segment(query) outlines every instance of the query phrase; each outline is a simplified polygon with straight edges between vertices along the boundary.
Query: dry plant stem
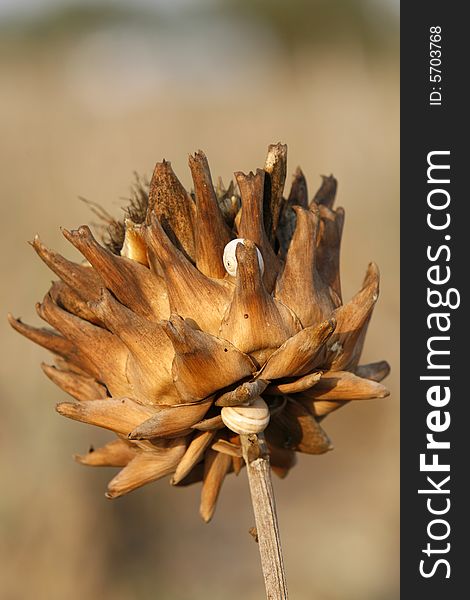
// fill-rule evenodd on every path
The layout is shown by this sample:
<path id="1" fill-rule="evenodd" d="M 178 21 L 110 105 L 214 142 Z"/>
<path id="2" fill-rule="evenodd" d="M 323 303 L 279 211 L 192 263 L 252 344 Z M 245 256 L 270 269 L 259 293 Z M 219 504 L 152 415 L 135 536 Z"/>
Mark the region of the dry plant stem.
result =
<path id="1" fill-rule="evenodd" d="M 287 588 L 274 495 L 271 478 L 271 472 L 269 459 L 263 433 L 259 434 L 241 435 L 242 449 L 247 468 L 250 490 L 254 512 L 263 574 L 265 582 L 267 600 L 286 600 L 288 596 Z"/>

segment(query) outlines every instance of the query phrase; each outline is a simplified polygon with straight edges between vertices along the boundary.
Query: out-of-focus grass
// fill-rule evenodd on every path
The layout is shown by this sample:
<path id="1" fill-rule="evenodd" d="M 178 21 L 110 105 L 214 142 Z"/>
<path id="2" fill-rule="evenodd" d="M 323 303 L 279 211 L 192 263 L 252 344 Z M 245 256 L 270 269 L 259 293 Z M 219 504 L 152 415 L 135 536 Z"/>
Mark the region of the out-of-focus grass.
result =
<path id="1" fill-rule="evenodd" d="M 202 147 L 210 159 L 212 173 L 228 180 L 234 170 L 249 170 L 262 165 L 267 144 L 281 139 L 289 145 L 289 172 L 300 164 L 307 175 L 312 196 L 322 174 L 333 172 L 339 179 L 338 203 L 347 209 L 341 268 L 346 299 L 358 289 L 369 260 L 378 261 L 382 274 L 381 296 L 369 330 L 363 361 L 388 359 L 393 369 L 387 384 L 393 393 L 388 399 L 351 405 L 329 417 L 325 424 L 336 450 L 323 457 L 303 457 L 286 480 L 275 482 L 291 597 L 302 600 L 387 600 L 398 596 L 398 66 L 394 55 L 372 52 L 356 37 L 302 51 L 298 46 L 288 56 L 272 30 L 243 29 L 217 17 L 212 28 L 186 21 L 169 32 L 102 24 L 72 36 L 63 35 L 52 44 L 3 40 L 0 62 L 1 195 L 2 217 L 2 310 L 38 324 L 33 305 L 46 291 L 52 276 L 25 242 L 38 232 L 45 243 L 71 257 L 76 256 L 59 233 L 59 226 L 72 227 L 94 219 L 76 196 L 86 196 L 118 214 L 135 170 L 149 175 L 156 160 L 170 159 L 178 175 L 188 187 L 187 153 Z M 86 469 L 73 463 L 71 455 L 108 438 L 107 434 L 58 417 L 52 409 L 63 396 L 42 374 L 38 364 L 49 356 L 9 330 L 3 317 L 2 324 L 0 460 L 2 464 L 0 586 L 6 599 L 135 599 L 196 600 L 200 598 L 255 599 L 263 596 L 257 549 L 246 531 L 253 523 L 245 474 L 227 479 L 213 523 L 202 525 L 197 514 L 199 488 L 173 489 L 164 480 L 114 502 L 104 500 L 103 491 L 113 471 Z"/>

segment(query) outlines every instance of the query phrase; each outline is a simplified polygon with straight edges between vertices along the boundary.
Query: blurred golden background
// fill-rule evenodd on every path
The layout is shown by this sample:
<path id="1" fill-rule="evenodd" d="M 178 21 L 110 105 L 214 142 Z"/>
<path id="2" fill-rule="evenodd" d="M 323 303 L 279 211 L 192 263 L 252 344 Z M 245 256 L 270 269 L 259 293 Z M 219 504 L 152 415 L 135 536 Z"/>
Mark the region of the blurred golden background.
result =
<path id="1" fill-rule="evenodd" d="M 399 94 L 397 2 L 390 0 L 161 0 L 75 2 L 63 0 L 4 0 L 0 6 L 0 162 L 2 173 L 1 327 L 0 544 L 0 597 L 9 600 L 28 598 L 55 600 L 140 600 L 257 599 L 265 597 L 257 547 L 247 532 L 253 521 L 245 473 L 226 479 L 214 520 L 207 526 L 198 518 L 199 486 L 173 490 L 165 479 L 116 501 L 105 500 L 104 489 L 114 470 L 83 468 L 70 457 L 108 438 L 98 430 L 60 418 L 53 408 L 65 396 L 42 374 L 39 363 L 48 360 L 47 353 L 13 332 L 6 323 L 6 311 L 38 325 L 33 304 L 45 294 L 52 276 L 26 242 L 39 232 L 44 243 L 71 258 L 76 256 L 60 233 L 59 226 L 72 227 L 96 220 L 78 196 L 98 202 L 118 217 L 135 171 L 150 176 L 156 160 L 170 159 L 179 178 L 190 187 L 187 154 L 201 148 L 208 154 L 212 172 L 228 183 L 234 171 L 261 168 L 268 143 L 282 141 L 289 145 L 289 172 L 300 163 L 308 179 L 312 197 L 323 174 L 333 173 L 339 180 L 338 204 L 347 210 L 342 252 L 342 281 L 346 300 L 359 288 L 369 260 L 376 260 L 382 271 L 381 295 L 369 331 L 362 362 L 388 359 L 393 373 L 385 382 L 392 392 L 388 399 L 352 404 L 328 418 L 326 425 L 336 449 L 325 456 L 303 456 L 286 480 L 274 480 L 291 599 L 297 600 L 394 600 L 398 597 L 399 471 L 398 384 L 399 354 Z"/>

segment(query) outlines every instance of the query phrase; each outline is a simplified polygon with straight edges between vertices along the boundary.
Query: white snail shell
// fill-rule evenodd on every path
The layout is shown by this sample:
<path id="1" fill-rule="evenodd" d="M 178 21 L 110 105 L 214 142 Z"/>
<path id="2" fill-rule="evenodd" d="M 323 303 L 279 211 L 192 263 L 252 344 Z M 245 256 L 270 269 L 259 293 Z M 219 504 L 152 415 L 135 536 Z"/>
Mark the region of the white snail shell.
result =
<path id="1" fill-rule="evenodd" d="M 225 246 L 223 254 L 223 262 L 226 270 L 228 274 L 234 277 L 236 276 L 237 268 L 236 248 L 239 243 L 245 244 L 245 239 L 241 238 L 236 239 L 232 240 Z M 256 247 L 257 253 L 258 261 L 260 268 L 261 274 L 265 273 L 264 272 L 264 261 L 260 251 Z"/>
<path id="2" fill-rule="evenodd" d="M 260 396 L 249 406 L 227 407 L 223 407 L 221 411 L 221 416 L 224 423 L 230 430 L 238 434 L 247 435 L 264 431 L 268 424 L 270 419 L 270 414 L 269 409 L 265 401 Z"/>

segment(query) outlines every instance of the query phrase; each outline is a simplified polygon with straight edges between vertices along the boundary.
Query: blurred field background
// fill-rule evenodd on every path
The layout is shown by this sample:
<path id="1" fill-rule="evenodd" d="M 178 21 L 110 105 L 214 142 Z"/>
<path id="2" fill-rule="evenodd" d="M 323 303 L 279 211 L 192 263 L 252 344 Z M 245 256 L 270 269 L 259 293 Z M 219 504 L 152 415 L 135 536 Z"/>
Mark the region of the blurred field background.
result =
<path id="1" fill-rule="evenodd" d="M 208 156 L 213 174 L 228 182 L 234 170 L 248 171 L 262 165 L 268 143 L 282 141 L 289 145 L 289 172 L 300 164 L 307 175 L 311 197 L 320 183 L 320 174 L 334 173 L 339 180 L 338 204 L 346 208 L 346 222 L 342 252 L 342 280 L 346 300 L 359 288 L 369 260 L 378 262 L 382 275 L 381 295 L 370 328 L 362 362 L 386 359 L 392 364 L 389 399 L 352 404 L 327 419 L 326 426 L 336 450 L 322 457 L 303 456 L 286 480 L 274 480 L 290 591 L 292 600 L 394 600 L 398 599 L 399 465 L 398 395 L 399 253 L 399 157 L 398 8 L 395 0 L 157 0 L 82 2 L 43 0 L 3 0 L 0 4 L 1 307 L 0 560 L 0 598 L 7 600 L 30 598 L 53 600 L 138 600 L 261 599 L 264 595 L 257 548 L 247 532 L 253 523 L 245 473 L 226 480 L 213 522 L 205 526 L 198 517 L 199 487 L 173 489 L 163 480 L 113 502 L 104 498 L 104 489 L 114 470 L 89 469 L 73 463 L 72 454 L 109 439 L 104 432 L 58 417 L 53 406 L 65 396 L 42 374 L 39 364 L 49 355 L 13 332 L 6 323 L 6 311 L 38 325 L 33 304 L 45 294 L 52 276 L 26 242 L 38 232 L 45 243 L 72 258 L 76 256 L 58 230 L 96 220 L 78 196 L 98 202 L 118 216 L 135 171 L 150 176 L 156 160 L 170 159 L 177 174 L 188 187 L 187 154 L 201 147 Z"/>

